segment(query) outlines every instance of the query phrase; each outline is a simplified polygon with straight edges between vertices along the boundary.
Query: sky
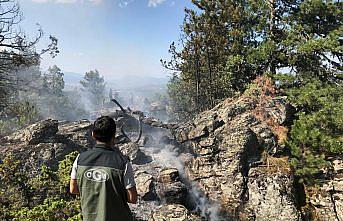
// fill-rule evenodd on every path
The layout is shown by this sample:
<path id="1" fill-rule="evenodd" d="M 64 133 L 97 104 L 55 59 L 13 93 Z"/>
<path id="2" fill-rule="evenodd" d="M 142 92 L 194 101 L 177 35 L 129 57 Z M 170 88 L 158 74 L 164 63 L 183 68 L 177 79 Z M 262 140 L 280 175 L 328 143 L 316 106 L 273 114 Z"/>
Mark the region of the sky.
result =
<path id="1" fill-rule="evenodd" d="M 46 55 L 42 57 L 41 69 L 45 70 L 55 64 L 65 72 L 73 72 L 83 74 L 87 71 L 97 69 L 107 79 L 125 76 L 142 76 L 165 77 L 169 72 L 162 67 L 159 60 L 163 58 L 167 59 L 169 46 L 174 41 L 178 41 L 181 31 L 180 27 L 184 17 L 184 7 L 191 7 L 190 0 L 18 0 L 23 14 L 23 20 L 20 25 L 26 34 L 32 38 L 38 33 L 37 22 L 43 30 L 44 35 L 36 49 L 41 49 L 49 43 L 49 34 L 58 38 L 59 55 L 53 59 Z"/>

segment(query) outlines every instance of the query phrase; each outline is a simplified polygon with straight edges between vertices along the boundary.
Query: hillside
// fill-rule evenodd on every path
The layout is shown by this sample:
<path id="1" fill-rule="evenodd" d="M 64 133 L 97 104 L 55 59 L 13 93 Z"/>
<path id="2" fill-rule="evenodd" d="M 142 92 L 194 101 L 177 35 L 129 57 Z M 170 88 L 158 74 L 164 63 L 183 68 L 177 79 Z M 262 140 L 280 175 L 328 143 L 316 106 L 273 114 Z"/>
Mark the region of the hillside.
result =
<path id="1" fill-rule="evenodd" d="M 323 178 L 320 186 L 309 187 L 298 184 L 289 163 L 287 146 L 283 143 L 289 122 L 292 118 L 293 110 L 285 101 L 285 97 L 276 97 L 264 94 L 258 87 L 234 99 L 227 99 L 212 109 L 201 113 L 189 122 L 177 125 L 164 124 L 155 119 L 144 117 L 143 137 L 138 144 L 125 140 L 117 146 L 132 159 L 139 196 L 139 204 L 131 207 L 137 220 L 264 220 L 343 220 L 343 201 L 342 158 L 331 159 L 335 166 L 333 171 Z M 35 220 L 38 216 L 44 220 L 80 220 L 79 199 L 68 194 L 68 180 L 71 164 L 77 153 L 91 147 L 93 142 L 90 136 L 91 121 L 71 122 L 60 122 L 52 120 L 45 120 L 24 129 L 3 139 L 0 146 L 1 204 L 2 211 L 0 220 Z M 114 118 L 120 121 L 119 114 L 113 114 Z"/>

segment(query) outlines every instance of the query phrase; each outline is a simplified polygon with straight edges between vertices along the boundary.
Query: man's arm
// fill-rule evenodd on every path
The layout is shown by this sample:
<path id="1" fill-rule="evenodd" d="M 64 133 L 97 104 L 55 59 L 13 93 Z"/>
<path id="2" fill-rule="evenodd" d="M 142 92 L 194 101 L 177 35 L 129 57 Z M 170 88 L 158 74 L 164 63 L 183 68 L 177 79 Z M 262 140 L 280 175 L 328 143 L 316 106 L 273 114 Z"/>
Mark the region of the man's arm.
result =
<path id="1" fill-rule="evenodd" d="M 132 188 L 127 189 L 127 202 L 129 203 L 136 204 L 137 202 L 137 192 L 136 187 L 132 187 Z"/>
<path id="2" fill-rule="evenodd" d="M 131 163 L 129 162 L 127 162 L 126 167 L 124 173 L 124 182 L 127 194 L 127 202 L 129 203 L 136 204 L 137 202 L 137 194 L 136 185 L 134 179 L 134 175 Z"/>
<path id="3" fill-rule="evenodd" d="M 73 194 L 79 194 L 79 188 L 78 190 L 77 180 L 75 179 L 70 179 L 70 193 Z"/>
<path id="4" fill-rule="evenodd" d="M 71 194 L 79 194 L 79 191 L 77 181 L 77 163 L 79 156 L 80 155 L 78 155 L 75 160 L 72 167 L 70 183 L 70 188 L 69 190 Z"/>

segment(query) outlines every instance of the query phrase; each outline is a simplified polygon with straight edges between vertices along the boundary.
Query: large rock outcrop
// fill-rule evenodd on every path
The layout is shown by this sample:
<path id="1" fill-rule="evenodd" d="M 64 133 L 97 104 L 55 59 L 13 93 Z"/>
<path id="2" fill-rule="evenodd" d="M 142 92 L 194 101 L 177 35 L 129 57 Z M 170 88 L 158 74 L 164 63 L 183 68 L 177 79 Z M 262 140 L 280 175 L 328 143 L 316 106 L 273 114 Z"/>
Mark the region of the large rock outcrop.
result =
<path id="1" fill-rule="evenodd" d="M 85 120 L 74 122 L 59 122 L 56 120 L 47 119 L 36 123 L 25 128 L 13 134 L 3 138 L 0 150 L 0 155 L 5 155 L 9 153 L 16 155 L 16 157 L 20 159 L 26 164 L 27 168 L 33 171 L 38 171 L 42 163 L 53 167 L 68 154 L 74 151 L 83 151 L 93 145 L 93 140 L 91 139 L 90 132 L 91 123 L 89 121 Z"/>
<path id="2" fill-rule="evenodd" d="M 5 137 L 4 140 L 9 142 L 16 143 L 24 142 L 29 144 L 30 145 L 39 144 L 52 137 L 57 134 L 58 128 L 58 122 L 59 121 L 55 120 L 48 119 L 31 125 L 26 128 L 15 133 L 10 136 Z"/>
<path id="3" fill-rule="evenodd" d="M 187 168 L 188 177 L 199 186 L 204 193 L 212 201 L 220 204 L 223 220 L 299 220 L 300 218 L 297 208 L 293 185 L 294 179 L 290 172 L 281 166 L 268 170 L 267 160 L 273 155 L 281 153 L 284 148 L 278 145 L 278 139 L 271 126 L 259 118 L 258 105 L 257 101 L 246 95 L 236 100 L 227 100 L 221 103 L 211 110 L 201 113 L 192 121 L 182 125 L 173 132 L 177 140 L 192 149 L 195 154 L 194 158 Z M 264 106 L 265 115 L 278 124 L 285 122 L 288 116 L 287 108 L 283 99 L 278 98 L 269 100 Z"/>

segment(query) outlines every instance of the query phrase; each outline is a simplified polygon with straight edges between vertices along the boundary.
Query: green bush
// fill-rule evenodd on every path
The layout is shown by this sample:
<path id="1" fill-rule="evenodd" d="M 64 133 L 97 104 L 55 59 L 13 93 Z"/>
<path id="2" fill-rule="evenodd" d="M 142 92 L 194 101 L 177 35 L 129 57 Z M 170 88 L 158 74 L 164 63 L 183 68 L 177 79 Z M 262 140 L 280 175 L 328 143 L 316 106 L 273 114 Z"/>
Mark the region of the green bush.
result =
<path id="1" fill-rule="evenodd" d="M 0 164 L 0 176 L 1 180 L 0 185 L 0 220 L 49 221 L 69 220 L 74 221 L 81 220 L 80 199 L 68 193 L 68 189 L 71 169 L 74 161 L 78 153 L 74 152 L 64 157 L 66 158 L 59 163 L 59 169 L 55 171 L 43 164 L 41 168 L 38 176 L 30 177 L 26 170 L 23 170 L 21 161 L 17 159 L 12 155 L 6 156 Z"/>
<path id="2" fill-rule="evenodd" d="M 18 102 L 13 104 L 10 106 L 6 107 L 4 111 L 5 115 L 9 115 L 14 117 L 10 117 L 0 118 L 0 136 L 3 135 L 9 134 L 22 127 L 38 120 L 39 116 L 38 111 L 36 107 L 30 103 L 26 101 L 21 101 L 23 102 Z"/>
<path id="3" fill-rule="evenodd" d="M 298 109 L 297 117 L 292 126 L 288 143 L 290 147 L 293 158 L 291 163 L 294 167 L 297 175 L 301 177 L 300 181 L 311 182 L 316 181 L 317 176 L 329 169 L 330 165 L 328 158 L 336 155 L 343 154 L 343 94 L 342 85 L 335 85 L 326 83 L 316 80 L 312 80 L 307 82 L 302 86 L 298 88 L 294 88 L 289 91 L 289 99 Z"/>
<path id="4" fill-rule="evenodd" d="M 71 221 L 82 220 L 81 215 L 79 209 L 79 200 L 65 201 L 67 200 L 56 198 L 49 198 L 43 201 L 45 202 L 32 208 L 28 208 L 26 207 L 22 208 L 18 211 L 12 211 L 11 215 L 12 215 L 14 221 L 55 221 L 66 220 Z"/>

